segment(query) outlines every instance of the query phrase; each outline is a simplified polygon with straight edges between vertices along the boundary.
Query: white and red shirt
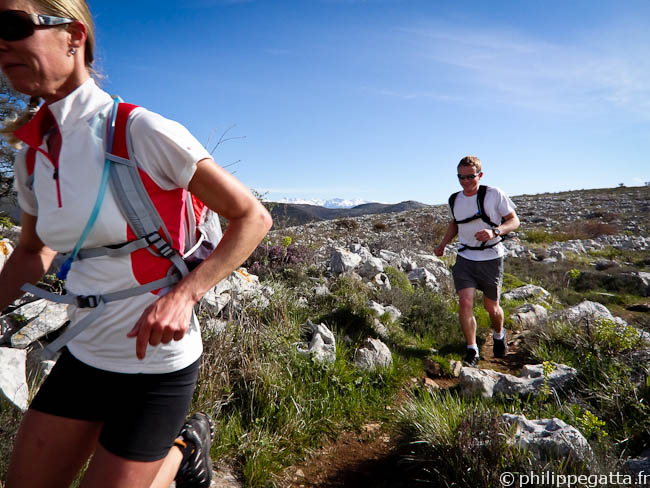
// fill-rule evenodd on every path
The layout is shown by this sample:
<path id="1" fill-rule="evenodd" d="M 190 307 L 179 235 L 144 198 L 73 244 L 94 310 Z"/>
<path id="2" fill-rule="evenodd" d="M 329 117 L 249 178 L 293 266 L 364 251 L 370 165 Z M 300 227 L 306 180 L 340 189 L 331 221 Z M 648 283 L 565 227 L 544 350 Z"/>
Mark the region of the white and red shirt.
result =
<path id="1" fill-rule="evenodd" d="M 97 198 L 105 159 L 105 124 L 113 103 L 110 96 L 89 79 L 65 98 L 43 106 L 30 122 L 16 131 L 16 136 L 28 146 L 17 154 L 14 171 L 19 205 L 24 212 L 37 217 L 36 231 L 41 240 L 56 252 L 71 252 L 81 236 Z M 183 249 L 183 220 L 186 190 L 200 160 L 210 157 L 209 153 L 182 125 L 142 108 L 136 108 L 131 115 L 130 133 L 135 157 L 142 172 L 145 185 L 172 237 L 175 249 Z M 193 363 L 201 355 L 202 345 L 198 323 L 193 322 L 182 340 L 148 347 L 145 360 L 138 360 L 135 353 L 135 338 L 126 337 L 146 307 L 158 298 L 153 292 L 108 303 L 103 314 L 67 345 L 72 355 L 91 366 L 110 371 L 129 373 L 163 373 L 179 370 Z M 97 295 L 133 288 L 165 276 L 170 266 L 169 260 L 152 256 L 146 248 L 120 257 L 100 257 L 74 261 L 65 286 L 70 292 L 79 295 Z M 87 248 L 121 244 L 134 238 L 109 188 L 106 193 L 96 221 L 82 247 Z M 43 134 L 42 119 L 53 117 L 61 135 L 60 144 L 50 144 L 50 156 L 47 141 L 53 135 Z M 94 309 L 71 306 L 67 309 L 72 326 Z M 29 147 L 37 149 L 34 161 L 33 186 L 30 190 L 26 157 Z"/>
<path id="2" fill-rule="evenodd" d="M 501 223 L 503 217 L 515 211 L 515 206 L 511 199 L 497 187 L 487 187 L 484 203 L 484 210 L 489 219 L 497 225 Z M 451 217 L 459 221 L 471 217 L 477 213 L 478 209 L 477 199 L 478 195 L 466 196 L 462 191 L 457 194 L 454 204 L 454 208 Z M 480 218 L 464 224 L 458 224 L 458 237 L 459 243 L 475 247 L 482 244 L 474 236 L 479 230 L 491 228 L 491 226 Z M 504 246 L 498 238 L 487 241 L 486 246 L 498 242 L 496 246 L 482 250 L 473 250 L 467 249 L 459 253 L 463 258 L 475 261 L 484 261 L 499 258 L 505 254 Z"/>

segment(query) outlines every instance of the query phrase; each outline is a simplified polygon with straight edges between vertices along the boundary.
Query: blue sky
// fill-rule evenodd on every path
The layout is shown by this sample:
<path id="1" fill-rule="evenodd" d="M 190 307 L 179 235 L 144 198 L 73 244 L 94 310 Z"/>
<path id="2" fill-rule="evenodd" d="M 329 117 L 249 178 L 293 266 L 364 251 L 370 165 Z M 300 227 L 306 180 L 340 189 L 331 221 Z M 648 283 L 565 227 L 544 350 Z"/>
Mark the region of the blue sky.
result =
<path id="1" fill-rule="evenodd" d="M 512 195 L 641 184 L 650 180 L 650 3 L 646 0 L 600 1 L 275 0 L 89 1 L 96 21 L 99 65 L 105 90 L 181 122 L 206 146 L 234 124 L 227 135 L 237 137 L 220 145 L 212 156 L 222 165 L 242 160 L 230 168 L 244 183 L 274 200 L 286 197 L 315 198 L 361 198 L 372 201 L 442 203 L 458 188 L 455 165 L 463 155 L 478 155 L 484 163 L 484 183 L 501 188 Z"/>

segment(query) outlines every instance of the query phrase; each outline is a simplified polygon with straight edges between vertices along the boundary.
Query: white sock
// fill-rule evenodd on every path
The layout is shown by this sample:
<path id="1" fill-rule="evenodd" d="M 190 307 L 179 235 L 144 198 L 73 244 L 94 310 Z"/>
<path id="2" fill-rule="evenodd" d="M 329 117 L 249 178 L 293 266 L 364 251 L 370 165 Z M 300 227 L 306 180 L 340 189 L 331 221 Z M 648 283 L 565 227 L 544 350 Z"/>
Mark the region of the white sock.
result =
<path id="1" fill-rule="evenodd" d="M 503 340 L 505 337 L 505 328 L 502 328 L 500 335 L 493 331 L 493 338 L 499 340 Z"/>
<path id="2" fill-rule="evenodd" d="M 476 353 L 477 357 L 479 355 L 479 351 L 477 345 L 475 344 L 470 344 L 472 345 L 467 345 L 468 350 L 469 349 L 473 349 Z"/>

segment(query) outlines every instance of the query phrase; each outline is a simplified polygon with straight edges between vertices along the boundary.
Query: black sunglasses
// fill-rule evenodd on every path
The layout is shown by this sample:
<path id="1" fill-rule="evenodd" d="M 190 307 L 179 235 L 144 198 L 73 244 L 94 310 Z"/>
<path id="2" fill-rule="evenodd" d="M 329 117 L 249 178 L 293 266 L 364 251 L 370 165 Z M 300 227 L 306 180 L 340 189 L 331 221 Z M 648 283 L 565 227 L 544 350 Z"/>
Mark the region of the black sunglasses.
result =
<path id="1" fill-rule="evenodd" d="M 29 37 L 34 34 L 36 26 L 54 26 L 72 23 L 73 19 L 64 18 L 39 14 L 29 13 L 19 10 L 5 10 L 0 13 L 0 38 L 5 41 L 18 41 Z"/>
<path id="2" fill-rule="evenodd" d="M 480 175 L 480 171 L 479 173 L 470 175 L 463 175 L 459 174 L 457 175 L 460 180 L 471 180 L 479 176 Z"/>

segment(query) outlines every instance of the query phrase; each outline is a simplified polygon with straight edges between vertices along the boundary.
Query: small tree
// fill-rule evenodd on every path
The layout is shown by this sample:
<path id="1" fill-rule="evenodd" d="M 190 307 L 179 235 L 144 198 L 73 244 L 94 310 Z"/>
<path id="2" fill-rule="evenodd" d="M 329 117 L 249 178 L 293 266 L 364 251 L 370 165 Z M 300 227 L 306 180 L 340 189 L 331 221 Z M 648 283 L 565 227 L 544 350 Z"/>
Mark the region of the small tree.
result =
<path id="1" fill-rule="evenodd" d="M 0 119 L 5 124 L 9 121 L 14 120 L 17 115 L 25 109 L 27 102 L 27 97 L 19 94 L 13 90 L 5 77 L 0 75 Z M 15 154 L 17 150 L 5 137 L 0 137 L 0 198 L 6 197 L 12 193 L 13 189 L 13 163 Z"/>

